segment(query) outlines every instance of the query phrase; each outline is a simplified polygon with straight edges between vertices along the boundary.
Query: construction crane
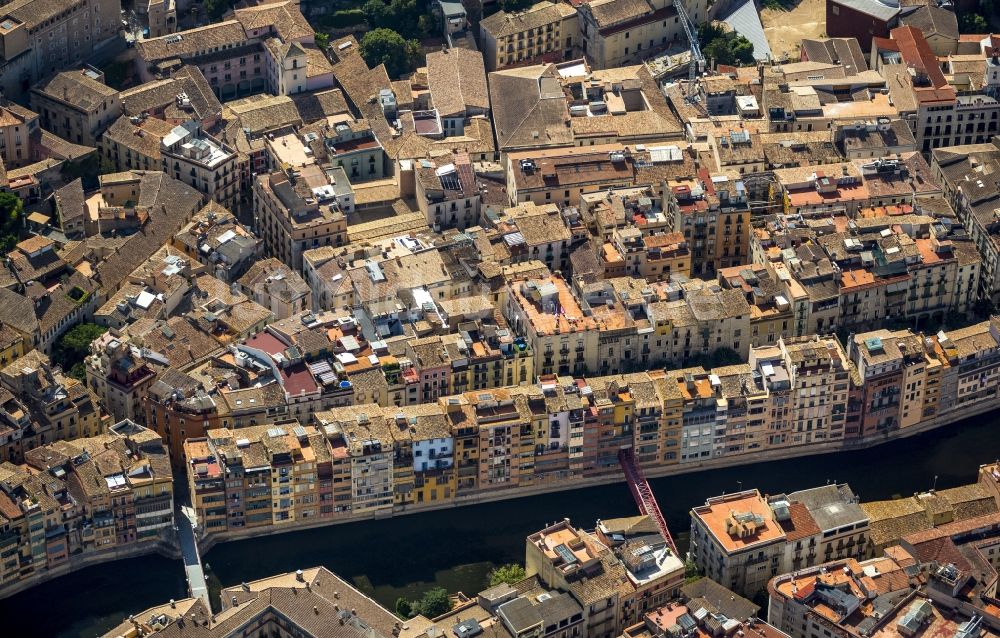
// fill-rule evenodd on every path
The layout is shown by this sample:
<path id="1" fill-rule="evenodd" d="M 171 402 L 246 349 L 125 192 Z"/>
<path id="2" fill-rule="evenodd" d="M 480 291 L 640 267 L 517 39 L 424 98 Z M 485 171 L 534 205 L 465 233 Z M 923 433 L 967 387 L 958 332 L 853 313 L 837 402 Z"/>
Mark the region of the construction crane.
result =
<path id="1" fill-rule="evenodd" d="M 627 482 L 641 514 L 650 516 L 660 532 L 663 538 L 672 551 L 677 555 L 677 548 L 654 496 L 651 488 L 634 456 L 633 448 L 629 447 L 620 449 L 618 454 L 619 462 L 625 475 Z"/>
<path id="2" fill-rule="evenodd" d="M 682 0 L 673 0 L 674 5 L 677 9 L 681 24 L 690 43 L 690 54 L 688 84 L 688 92 L 689 100 L 694 88 L 694 83 L 697 75 L 701 68 L 705 67 L 705 61 L 701 51 L 696 28 L 691 20 Z"/>

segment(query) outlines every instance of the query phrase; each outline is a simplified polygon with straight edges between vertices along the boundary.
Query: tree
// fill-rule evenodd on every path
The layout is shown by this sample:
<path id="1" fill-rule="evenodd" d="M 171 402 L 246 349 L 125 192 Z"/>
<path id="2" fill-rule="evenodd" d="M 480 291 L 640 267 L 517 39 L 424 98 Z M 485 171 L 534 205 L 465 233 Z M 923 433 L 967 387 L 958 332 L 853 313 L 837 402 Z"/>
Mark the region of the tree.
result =
<path id="1" fill-rule="evenodd" d="M 64 371 L 73 376 L 80 374 L 85 378 L 85 370 L 82 366 L 82 362 L 90 352 L 90 343 L 107 331 L 106 327 L 90 323 L 80 323 L 62 335 L 53 348 L 52 362 L 61 366 Z"/>
<path id="2" fill-rule="evenodd" d="M 315 33 L 315 37 L 314 40 L 317 47 L 323 50 L 327 49 L 329 45 L 330 36 L 326 33 Z"/>
<path id="3" fill-rule="evenodd" d="M 384 63 L 388 74 L 392 77 L 398 77 L 412 69 L 420 49 L 418 42 L 405 40 L 398 32 L 385 28 L 377 28 L 366 33 L 362 39 L 360 46 L 361 55 L 369 67 L 373 68 Z"/>
<path id="4" fill-rule="evenodd" d="M 685 563 L 685 582 L 688 583 L 699 580 L 702 576 L 698 569 L 697 565 L 692 560 L 687 560 Z"/>
<path id="5" fill-rule="evenodd" d="M 425 58 L 422 46 L 419 41 L 415 39 L 411 39 L 406 42 L 406 51 L 410 66 L 411 69 L 425 64 Z"/>
<path id="6" fill-rule="evenodd" d="M 23 210 L 23 202 L 15 195 L 6 192 L 0 194 L 0 252 L 5 254 L 13 250 L 18 241 L 22 225 Z"/>
<path id="7" fill-rule="evenodd" d="M 392 29 L 407 39 L 427 36 L 438 32 L 438 22 L 415 0 L 369 0 L 362 6 L 362 12 L 369 27 L 373 29 L 384 28 Z"/>
<path id="8" fill-rule="evenodd" d="M 426 592 L 416 606 L 418 613 L 428 618 L 432 619 L 442 615 L 450 611 L 452 604 L 450 599 L 446 590 L 442 588 L 435 588 Z"/>
<path id="9" fill-rule="evenodd" d="M 963 34 L 980 34 L 985 33 L 989 30 L 989 25 L 984 17 L 977 13 L 961 13 L 958 20 L 959 32 Z"/>
<path id="10" fill-rule="evenodd" d="M 203 0 L 202 6 L 206 13 L 212 18 L 216 20 L 222 17 L 233 4 L 230 0 Z"/>
<path id="11" fill-rule="evenodd" d="M 731 45 L 732 61 L 728 64 L 736 64 L 751 65 L 755 63 L 753 44 L 745 37 L 740 34 L 735 37 L 730 39 Z"/>
<path id="12" fill-rule="evenodd" d="M 395 611 L 397 616 L 403 619 L 411 618 L 413 616 L 412 603 L 403 597 L 398 597 L 395 603 Z"/>
<path id="13" fill-rule="evenodd" d="M 524 10 L 532 6 L 535 2 L 535 0 L 500 0 L 500 7 L 506 12 L 510 13 Z"/>
<path id="14" fill-rule="evenodd" d="M 496 568 L 489 573 L 489 586 L 492 587 L 504 583 L 512 585 L 525 579 L 526 575 L 525 569 L 521 565 L 514 563 L 510 563 Z"/>
<path id="15" fill-rule="evenodd" d="M 418 29 L 423 37 L 430 37 L 436 35 L 439 31 L 440 23 L 430 15 L 426 14 L 421 14 L 418 19 Z"/>
<path id="16" fill-rule="evenodd" d="M 64 162 L 60 170 L 60 175 L 64 182 L 68 183 L 73 181 L 78 178 L 81 178 L 84 191 L 91 191 L 99 186 L 98 178 L 101 172 L 103 156 L 98 152 L 93 152 L 74 160 L 69 160 Z"/>
<path id="17" fill-rule="evenodd" d="M 422 13 L 415 0 L 392 0 L 389 6 L 391 17 L 393 21 L 392 25 L 385 25 L 396 30 L 407 38 L 415 38 L 420 36 L 419 19 Z"/>
<path id="18" fill-rule="evenodd" d="M 699 26 L 699 37 L 702 47 L 702 52 L 707 60 L 714 60 L 716 64 L 737 65 L 744 65 L 753 64 L 755 60 L 753 56 L 753 45 L 747 38 L 735 32 L 727 31 L 708 22 Z"/>
<path id="19" fill-rule="evenodd" d="M 374 29 L 390 24 L 390 14 L 388 6 L 381 0 L 369 0 L 362 6 L 362 11 L 369 26 Z"/>

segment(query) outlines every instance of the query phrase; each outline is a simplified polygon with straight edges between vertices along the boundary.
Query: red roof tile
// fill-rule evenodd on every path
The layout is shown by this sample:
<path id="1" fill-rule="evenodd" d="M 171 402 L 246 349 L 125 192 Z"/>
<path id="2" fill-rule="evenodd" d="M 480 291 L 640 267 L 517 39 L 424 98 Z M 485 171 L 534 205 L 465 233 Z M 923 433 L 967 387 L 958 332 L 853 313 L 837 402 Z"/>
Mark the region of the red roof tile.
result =
<path id="1" fill-rule="evenodd" d="M 947 83 L 938 64 L 937 59 L 923 35 L 921 31 L 910 26 L 904 26 L 892 30 L 889 35 L 896 43 L 903 59 L 906 64 L 925 74 L 929 80 L 930 86 L 914 86 L 914 95 L 919 102 L 953 101 L 956 97 L 955 89 Z"/>

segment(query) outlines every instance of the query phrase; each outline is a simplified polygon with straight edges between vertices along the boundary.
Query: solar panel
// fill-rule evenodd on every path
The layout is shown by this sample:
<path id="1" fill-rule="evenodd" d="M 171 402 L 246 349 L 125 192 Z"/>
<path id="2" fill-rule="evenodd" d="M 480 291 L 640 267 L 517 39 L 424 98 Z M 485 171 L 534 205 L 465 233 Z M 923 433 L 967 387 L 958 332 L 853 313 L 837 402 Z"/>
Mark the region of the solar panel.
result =
<path id="1" fill-rule="evenodd" d="M 310 371 L 315 375 L 321 375 L 330 372 L 332 368 L 329 360 L 322 360 L 322 361 L 310 363 L 309 366 Z"/>
<path id="2" fill-rule="evenodd" d="M 566 544 L 560 544 L 555 547 L 554 550 L 560 557 L 565 563 L 570 564 L 577 562 L 577 558 L 569 548 L 564 545 Z"/>

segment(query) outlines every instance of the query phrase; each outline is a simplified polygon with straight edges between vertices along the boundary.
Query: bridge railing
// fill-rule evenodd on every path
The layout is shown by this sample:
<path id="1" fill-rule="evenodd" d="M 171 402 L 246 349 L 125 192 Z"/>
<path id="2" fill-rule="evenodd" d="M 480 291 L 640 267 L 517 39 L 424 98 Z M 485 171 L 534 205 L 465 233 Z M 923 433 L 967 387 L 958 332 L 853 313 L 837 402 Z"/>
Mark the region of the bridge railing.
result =
<path id="1" fill-rule="evenodd" d="M 676 545 L 670 533 L 665 520 L 656 501 L 651 488 L 635 458 L 633 448 L 622 448 L 619 452 L 618 457 L 629 487 L 641 513 L 650 516 L 658 528 L 664 539 L 673 552 L 677 553 Z"/>

